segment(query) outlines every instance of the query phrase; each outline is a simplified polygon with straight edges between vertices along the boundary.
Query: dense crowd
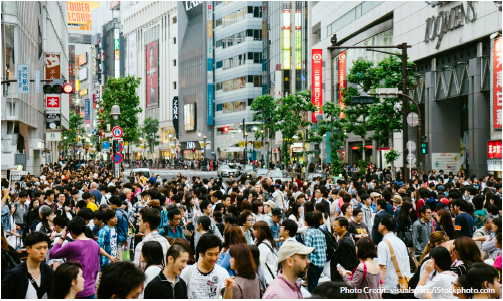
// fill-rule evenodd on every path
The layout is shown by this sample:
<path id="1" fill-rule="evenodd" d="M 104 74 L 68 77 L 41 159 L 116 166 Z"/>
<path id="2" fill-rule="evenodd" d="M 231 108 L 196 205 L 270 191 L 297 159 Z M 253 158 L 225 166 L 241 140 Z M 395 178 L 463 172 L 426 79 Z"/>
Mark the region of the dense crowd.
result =
<path id="1" fill-rule="evenodd" d="M 291 299 L 314 298 L 349 299 L 353 298 L 384 299 L 418 298 L 453 299 L 474 298 L 501 299 L 501 225 L 501 180 L 491 175 L 479 178 L 464 171 L 456 175 L 440 172 L 415 173 L 409 182 L 392 181 L 389 177 L 374 177 L 375 171 L 360 176 L 355 168 L 347 167 L 347 173 L 339 180 L 316 178 L 309 182 L 296 178 L 287 182 L 265 178 L 203 178 L 178 175 L 171 179 L 163 179 L 157 175 L 136 174 L 127 180 L 123 176 L 116 178 L 103 162 L 68 163 L 42 166 L 39 177 L 29 174 L 11 186 L 2 179 L 2 272 L 2 298 L 56 298 L 227 299 Z"/>

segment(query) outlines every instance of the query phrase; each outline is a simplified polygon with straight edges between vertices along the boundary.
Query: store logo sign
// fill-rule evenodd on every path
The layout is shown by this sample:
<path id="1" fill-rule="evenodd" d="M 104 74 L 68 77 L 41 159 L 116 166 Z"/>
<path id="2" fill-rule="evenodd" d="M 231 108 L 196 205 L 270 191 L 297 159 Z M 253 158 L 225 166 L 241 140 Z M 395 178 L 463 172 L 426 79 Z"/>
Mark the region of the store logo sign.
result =
<path id="1" fill-rule="evenodd" d="M 196 7 L 203 3 L 203 1 L 185 1 L 185 5 L 186 11 L 192 10 L 191 9 Z"/>
<path id="2" fill-rule="evenodd" d="M 477 14 L 476 10 L 474 6 L 474 2 L 468 1 L 466 5 L 466 10 L 462 3 L 450 9 L 450 11 L 440 11 L 437 17 L 433 16 L 427 19 L 426 20 L 426 26 L 424 43 L 432 41 L 439 38 L 435 47 L 437 50 L 440 46 L 441 41 L 445 33 L 454 29 L 458 28 L 462 26 L 466 23 L 472 22 L 476 20 Z"/>

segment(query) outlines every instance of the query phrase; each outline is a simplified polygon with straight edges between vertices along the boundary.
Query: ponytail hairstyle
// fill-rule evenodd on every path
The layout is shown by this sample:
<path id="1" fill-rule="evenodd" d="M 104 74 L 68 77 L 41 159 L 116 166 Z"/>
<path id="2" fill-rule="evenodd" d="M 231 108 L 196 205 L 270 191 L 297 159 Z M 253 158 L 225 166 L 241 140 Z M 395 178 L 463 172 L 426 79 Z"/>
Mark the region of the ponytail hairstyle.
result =
<path id="1" fill-rule="evenodd" d="M 430 239 L 428 243 L 427 243 L 423 252 L 419 260 L 419 267 L 422 265 L 424 258 L 428 256 L 430 253 L 432 249 L 436 247 L 436 244 L 440 244 L 449 240 L 449 237 L 442 231 L 435 231 L 430 235 Z"/>

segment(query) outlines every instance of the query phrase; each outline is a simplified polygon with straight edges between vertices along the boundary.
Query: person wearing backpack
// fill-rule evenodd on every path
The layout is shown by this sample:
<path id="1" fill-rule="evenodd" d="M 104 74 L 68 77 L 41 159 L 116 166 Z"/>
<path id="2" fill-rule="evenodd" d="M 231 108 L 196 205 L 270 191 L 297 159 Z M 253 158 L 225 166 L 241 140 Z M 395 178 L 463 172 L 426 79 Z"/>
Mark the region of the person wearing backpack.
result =
<path id="1" fill-rule="evenodd" d="M 333 224 L 334 231 L 340 238 L 336 249 L 334 253 L 331 258 L 331 281 L 343 281 L 342 276 L 337 272 L 339 263 L 345 270 L 351 271 L 357 267 L 358 267 L 359 263 L 356 251 L 356 248 L 350 233 L 347 230 L 349 225 L 349 221 L 344 217 L 337 217 Z"/>
<path id="2" fill-rule="evenodd" d="M 1 251 L 2 255 L 1 266 L 1 279 L 3 280 L 7 273 L 21 263 L 21 261 L 19 255 L 15 249 L 8 244 L 6 237 L 5 239 L 4 234 L 2 230 L 1 245 Z"/>

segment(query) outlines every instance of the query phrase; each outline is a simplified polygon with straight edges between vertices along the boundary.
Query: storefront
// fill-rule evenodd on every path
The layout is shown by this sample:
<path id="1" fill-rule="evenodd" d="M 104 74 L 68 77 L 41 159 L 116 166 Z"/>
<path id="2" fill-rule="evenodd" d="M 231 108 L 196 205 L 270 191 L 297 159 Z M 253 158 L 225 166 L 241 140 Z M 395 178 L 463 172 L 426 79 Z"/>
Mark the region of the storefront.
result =
<path id="1" fill-rule="evenodd" d="M 487 165 L 488 173 L 495 175 L 495 178 L 502 178 L 502 172 L 503 168 L 502 163 L 502 140 L 493 140 L 487 142 Z"/>

